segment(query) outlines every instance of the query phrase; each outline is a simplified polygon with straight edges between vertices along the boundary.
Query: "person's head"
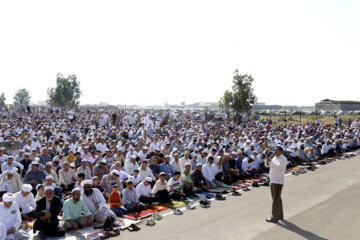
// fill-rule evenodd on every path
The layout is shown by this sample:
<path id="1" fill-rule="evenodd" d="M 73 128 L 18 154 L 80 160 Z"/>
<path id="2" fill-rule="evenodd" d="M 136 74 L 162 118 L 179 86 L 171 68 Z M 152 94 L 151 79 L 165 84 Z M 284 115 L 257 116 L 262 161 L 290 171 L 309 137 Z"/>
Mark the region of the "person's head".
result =
<path id="1" fill-rule="evenodd" d="M 81 161 L 81 165 L 83 168 L 87 168 L 86 167 L 88 163 L 88 161 L 84 159 Z"/>
<path id="2" fill-rule="evenodd" d="M 72 196 L 73 200 L 78 201 L 80 200 L 81 192 L 79 188 L 74 188 L 72 191 Z"/>
<path id="3" fill-rule="evenodd" d="M 44 185 L 40 184 L 39 184 L 36 186 L 37 192 L 40 196 L 44 196 L 45 192 L 44 191 Z"/>
<path id="4" fill-rule="evenodd" d="M 147 168 L 147 160 L 144 160 L 141 164 L 141 169 L 144 170 Z"/>
<path id="5" fill-rule="evenodd" d="M 197 171 L 201 172 L 202 170 L 202 164 L 201 163 L 197 163 L 196 168 Z"/>
<path id="6" fill-rule="evenodd" d="M 84 190 L 85 195 L 88 196 L 92 195 L 93 191 L 92 186 L 92 181 L 90 180 L 83 180 L 81 184 Z"/>
<path id="7" fill-rule="evenodd" d="M 14 157 L 12 156 L 8 156 L 7 162 L 9 166 L 10 165 L 13 163 Z"/>
<path id="8" fill-rule="evenodd" d="M 134 177 L 137 177 L 139 173 L 139 170 L 138 169 L 134 169 L 133 174 Z"/>
<path id="9" fill-rule="evenodd" d="M 51 162 L 49 162 L 45 164 L 45 168 L 46 172 L 49 172 L 50 174 L 52 167 L 52 166 Z"/>
<path id="10" fill-rule="evenodd" d="M 29 161 L 30 159 L 29 160 L 30 154 L 29 153 L 25 153 L 24 155 L 24 159 L 25 161 Z"/>
<path id="11" fill-rule="evenodd" d="M 110 177 L 111 175 L 111 179 L 115 180 L 115 179 L 119 178 L 120 173 L 119 172 L 118 170 L 112 170 L 111 173 Z"/>
<path id="12" fill-rule="evenodd" d="M 184 155 L 185 159 L 188 159 L 190 155 L 191 154 L 187 151 L 185 151 Z"/>
<path id="13" fill-rule="evenodd" d="M 46 199 L 48 200 L 52 200 L 52 199 L 54 195 L 54 190 L 53 186 L 46 186 L 44 189 Z"/>
<path id="14" fill-rule="evenodd" d="M 127 187 L 129 190 L 133 190 L 134 184 L 133 185 L 133 180 L 132 179 L 128 179 L 126 183 Z"/>
<path id="15" fill-rule="evenodd" d="M 47 176 L 46 176 L 45 180 L 45 184 L 48 186 L 52 186 L 54 182 L 54 180 L 53 176 L 49 175 Z"/>
<path id="16" fill-rule="evenodd" d="M 81 157 L 81 153 L 77 151 L 75 154 L 75 158 L 78 159 L 82 158 Z"/>
<path id="17" fill-rule="evenodd" d="M 146 177 L 144 181 L 144 185 L 147 186 L 149 186 L 152 182 L 152 178 L 150 177 Z"/>
<path id="18" fill-rule="evenodd" d="M 116 182 L 114 182 L 111 184 L 112 188 L 113 193 L 114 192 L 118 192 L 118 186 Z"/>
<path id="19" fill-rule="evenodd" d="M 31 170 L 36 173 L 38 172 L 39 168 L 39 162 L 35 161 L 32 161 L 31 166 Z"/>
<path id="20" fill-rule="evenodd" d="M 277 157 L 283 154 L 284 151 L 282 146 L 278 145 L 279 146 L 276 146 L 275 150 L 275 154 Z"/>
<path id="21" fill-rule="evenodd" d="M 102 168 L 105 168 L 106 167 L 106 163 L 107 163 L 106 159 L 102 159 L 99 166 Z"/>
<path id="22" fill-rule="evenodd" d="M 190 172 L 191 168 L 191 164 L 190 163 L 186 163 L 185 166 L 185 170 L 186 172 Z"/>
<path id="23" fill-rule="evenodd" d="M 6 193 L 2 196 L 2 200 L 6 209 L 7 208 L 9 209 L 11 207 L 12 203 L 13 202 L 15 198 L 13 194 L 11 193 Z"/>
<path id="24" fill-rule="evenodd" d="M 166 176 L 167 177 L 165 172 L 161 172 L 159 175 L 161 177 L 159 177 L 162 182 L 164 182 L 166 180 Z"/>
<path id="25" fill-rule="evenodd" d="M 12 180 L 13 179 L 14 171 L 12 170 L 8 170 L 7 175 L 7 180 Z"/>
<path id="26" fill-rule="evenodd" d="M 207 159 L 208 164 L 211 165 L 214 163 L 214 157 L 210 155 Z"/>
<path id="27" fill-rule="evenodd" d="M 178 180 L 180 178 L 181 174 L 181 172 L 177 170 L 177 171 L 174 172 L 174 180 Z"/>
<path id="28" fill-rule="evenodd" d="M 93 183 L 94 186 L 98 186 L 99 184 L 99 178 L 96 176 L 95 175 L 92 179 Z"/>
<path id="29" fill-rule="evenodd" d="M 68 171 L 70 167 L 70 164 L 69 163 L 65 161 L 63 164 L 63 169 L 66 171 Z"/>
<path id="30" fill-rule="evenodd" d="M 68 153 L 70 157 L 73 157 L 74 156 L 74 152 L 71 150 L 69 150 Z"/>
<path id="31" fill-rule="evenodd" d="M 23 184 L 21 190 L 21 194 L 25 197 L 29 195 L 31 193 L 32 187 L 30 184 Z"/>
<path id="32" fill-rule="evenodd" d="M 156 158 L 155 156 L 151 158 L 151 164 L 153 165 L 157 165 L 157 156 Z"/>
<path id="33" fill-rule="evenodd" d="M 80 183 L 84 180 L 85 176 L 85 174 L 83 173 L 78 173 L 77 176 L 77 181 Z"/>

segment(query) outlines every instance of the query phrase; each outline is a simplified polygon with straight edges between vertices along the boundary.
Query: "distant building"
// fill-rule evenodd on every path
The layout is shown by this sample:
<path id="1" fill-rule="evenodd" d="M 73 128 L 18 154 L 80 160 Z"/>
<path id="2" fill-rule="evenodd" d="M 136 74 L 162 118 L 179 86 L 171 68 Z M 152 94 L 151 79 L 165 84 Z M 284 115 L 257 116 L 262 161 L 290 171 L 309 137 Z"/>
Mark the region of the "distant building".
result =
<path id="1" fill-rule="evenodd" d="M 315 108 L 316 110 L 335 111 L 339 110 L 346 111 L 351 111 L 360 110 L 360 101 L 349 101 L 335 100 L 325 99 L 315 104 Z"/>

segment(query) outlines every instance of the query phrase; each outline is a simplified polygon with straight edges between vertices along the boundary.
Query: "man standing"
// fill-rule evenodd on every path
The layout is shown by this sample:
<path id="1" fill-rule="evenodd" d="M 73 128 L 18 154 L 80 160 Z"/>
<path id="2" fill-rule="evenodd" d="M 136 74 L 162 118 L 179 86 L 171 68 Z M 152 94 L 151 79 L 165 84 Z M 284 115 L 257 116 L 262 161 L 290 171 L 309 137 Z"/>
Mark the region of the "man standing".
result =
<path id="1" fill-rule="evenodd" d="M 271 160 L 267 155 L 266 163 L 267 167 L 270 167 L 270 180 L 271 186 L 270 188 L 273 201 L 272 206 L 272 216 L 265 221 L 269 222 L 278 223 L 278 221 L 283 219 L 283 209 L 282 204 L 281 193 L 284 183 L 284 177 L 286 169 L 287 164 L 287 160 L 283 153 L 283 147 L 278 145 L 275 149 L 275 156 Z"/>
<path id="2" fill-rule="evenodd" d="M 45 197 L 44 197 L 38 201 L 36 207 L 35 214 L 37 218 L 34 224 L 33 230 L 34 234 L 37 230 L 44 233 L 47 236 L 61 237 L 65 235 L 65 231 L 59 227 L 58 215 L 60 214 L 61 206 L 62 204 L 60 198 L 54 195 L 54 190 L 52 186 L 46 186 L 45 189 Z"/>
<path id="3" fill-rule="evenodd" d="M 29 239 L 29 237 L 24 231 L 20 231 L 18 230 L 21 224 L 21 216 L 20 212 L 19 207 L 14 201 L 14 195 L 10 193 L 5 193 L 3 196 L 3 201 L 0 205 L 0 221 L 5 227 L 7 232 L 7 236 L 6 239 L 20 239 L 20 240 L 24 239 Z"/>

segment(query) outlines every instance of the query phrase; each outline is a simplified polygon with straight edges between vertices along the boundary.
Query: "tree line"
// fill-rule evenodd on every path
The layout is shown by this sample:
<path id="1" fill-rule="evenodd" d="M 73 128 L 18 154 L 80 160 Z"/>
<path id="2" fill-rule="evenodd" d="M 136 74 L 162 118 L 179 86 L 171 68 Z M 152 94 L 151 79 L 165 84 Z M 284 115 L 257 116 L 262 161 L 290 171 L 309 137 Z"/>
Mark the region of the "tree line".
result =
<path id="1" fill-rule="evenodd" d="M 56 87 L 47 89 L 47 103 L 52 107 L 59 107 L 72 108 L 77 107 L 80 103 L 79 99 L 82 93 L 80 89 L 80 83 L 77 79 L 77 75 L 71 75 L 65 76 L 59 73 L 56 76 Z M 31 97 L 29 92 L 26 88 L 22 88 L 15 93 L 13 105 L 15 107 L 24 109 L 29 106 Z M 6 98 L 4 92 L 0 96 L 0 107 L 5 107 Z"/>

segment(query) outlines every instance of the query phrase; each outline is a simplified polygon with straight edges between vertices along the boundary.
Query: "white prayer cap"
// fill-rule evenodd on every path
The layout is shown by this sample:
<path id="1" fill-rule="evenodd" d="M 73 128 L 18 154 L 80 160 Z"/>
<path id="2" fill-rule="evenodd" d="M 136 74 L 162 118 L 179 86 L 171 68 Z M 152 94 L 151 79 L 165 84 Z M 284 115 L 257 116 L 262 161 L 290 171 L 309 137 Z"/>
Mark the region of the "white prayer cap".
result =
<path id="1" fill-rule="evenodd" d="M 81 186 L 84 187 L 84 185 L 92 185 L 92 180 L 85 180 L 81 182 Z"/>
<path id="2" fill-rule="evenodd" d="M 102 159 L 101 162 L 101 163 L 106 164 L 107 163 L 106 159 Z"/>
<path id="3" fill-rule="evenodd" d="M 202 167 L 202 164 L 201 163 L 197 163 L 196 166 L 197 167 Z"/>
<path id="4" fill-rule="evenodd" d="M 189 162 L 184 165 L 186 166 L 191 166 L 191 164 Z"/>
<path id="5" fill-rule="evenodd" d="M 237 155 L 237 152 L 233 151 L 230 153 L 233 155 Z"/>
<path id="6" fill-rule="evenodd" d="M 152 182 L 152 178 L 150 177 L 146 177 L 145 180 L 146 181 L 150 183 Z"/>
<path id="7" fill-rule="evenodd" d="M 8 159 L 10 158 L 13 159 L 15 158 L 11 155 L 7 157 L 9 158 Z"/>
<path id="8" fill-rule="evenodd" d="M 9 174 L 13 174 L 13 170 L 8 170 L 7 173 Z"/>
<path id="9" fill-rule="evenodd" d="M 31 192 L 32 188 L 33 187 L 29 184 L 23 184 L 22 187 L 22 191 L 27 192 Z"/>
<path id="10" fill-rule="evenodd" d="M 120 174 L 121 173 L 117 170 L 112 170 L 111 173 L 112 174 L 119 176 Z"/>
<path id="11" fill-rule="evenodd" d="M 70 165 L 71 168 L 74 168 L 75 166 L 74 162 L 73 164 L 72 162 Z"/>
<path id="12" fill-rule="evenodd" d="M 87 162 L 87 160 L 86 159 L 82 159 L 81 163 L 82 162 Z"/>
<path id="13" fill-rule="evenodd" d="M 142 149 L 147 151 L 148 149 L 148 147 L 144 146 L 146 147 L 142 147 L 144 148 Z"/>
<path id="14" fill-rule="evenodd" d="M 54 177 L 50 175 L 49 175 L 45 177 L 45 180 L 50 180 L 48 179 L 53 180 L 54 180 Z"/>
<path id="15" fill-rule="evenodd" d="M 45 192 L 49 190 L 55 191 L 54 190 L 53 186 L 45 186 L 44 190 Z"/>
<path id="16" fill-rule="evenodd" d="M 10 202 L 14 201 L 15 198 L 13 194 L 11 193 L 5 193 L 2 197 L 3 202 Z"/>
<path id="17" fill-rule="evenodd" d="M 136 155 L 131 155 L 130 159 L 131 158 L 132 159 L 136 159 Z"/>
<path id="18" fill-rule="evenodd" d="M 80 191 L 81 193 L 81 190 L 79 188 L 74 188 L 72 191 L 73 194 L 75 191 Z"/>
<path id="19" fill-rule="evenodd" d="M 156 151 L 160 152 L 160 149 L 159 148 L 155 148 L 155 152 Z"/>
<path id="20" fill-rule="evenodd" d="M 40 158 L 38 157 L 36 157 L 35 156 L 34 161 L 40 162 Z"/>

